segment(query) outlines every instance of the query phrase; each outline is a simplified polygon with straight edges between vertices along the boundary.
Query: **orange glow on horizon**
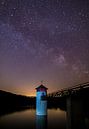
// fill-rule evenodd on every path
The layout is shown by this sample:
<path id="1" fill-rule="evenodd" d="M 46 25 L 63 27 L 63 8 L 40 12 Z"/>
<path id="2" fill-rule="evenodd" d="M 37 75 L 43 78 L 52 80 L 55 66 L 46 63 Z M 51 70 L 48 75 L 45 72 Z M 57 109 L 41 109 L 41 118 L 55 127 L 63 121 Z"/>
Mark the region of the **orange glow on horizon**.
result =
<path id="1" fill-rule="evenodd" d="M 31 96 L 34 97 L 37 95 L 34 93 L 31 94 L 26 94 L 26 96 L 31 97 Z"/>

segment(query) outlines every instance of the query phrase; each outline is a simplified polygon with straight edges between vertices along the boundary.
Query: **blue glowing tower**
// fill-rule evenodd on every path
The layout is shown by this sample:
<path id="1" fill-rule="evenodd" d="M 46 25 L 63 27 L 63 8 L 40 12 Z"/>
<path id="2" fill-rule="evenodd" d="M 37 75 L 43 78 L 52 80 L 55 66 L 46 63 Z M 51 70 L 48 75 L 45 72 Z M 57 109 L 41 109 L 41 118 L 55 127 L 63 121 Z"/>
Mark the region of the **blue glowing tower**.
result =
<path id="1" fill-rule="evenodd" d="M 36 95 L 36 115 L 47 115 L 47 89 L 49 88 L 47 88 L 41 84 L 40 86 L 36 88 L 36 92 L 37 90 Z"/>

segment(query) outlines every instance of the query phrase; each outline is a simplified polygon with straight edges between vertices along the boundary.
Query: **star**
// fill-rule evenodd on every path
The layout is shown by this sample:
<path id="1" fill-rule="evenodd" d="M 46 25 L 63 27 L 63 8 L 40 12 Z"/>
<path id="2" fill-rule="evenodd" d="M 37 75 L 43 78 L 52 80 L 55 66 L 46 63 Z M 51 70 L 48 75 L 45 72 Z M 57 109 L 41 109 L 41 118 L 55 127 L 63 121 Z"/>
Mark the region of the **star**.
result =
<path id="1" fill-rule="evenodd" d="M 40 81 L 43 77 L 48 83 L 50 91 L 52 90 L 59 89 L 66 87 L 71 84 L 84 82 L 89 80 L 89 35 L 89 5 L 87 0 L 83 0 L 79 1 L 75 0 L 71 1 L 71 0 L 66 1 L 58 0 L 36 0 L 38 1 L 32 0 L 13 0 L 1 0 L 0 3 L 0 71 L 3 75 L 3 83 L 7 84 L 7 82 L 13 84 L 11 89 L 18 89 L 21 94 L 23 89 L 27 91 L 30 87 L 32 92 L 33 88 L 34 90 L 34 86 L 32 87 L 33 82 L 38 85 L 39 79 Z M 26 85 L 24 86 L 21 80 L 23 80 Z M 9 87 L 3 87 L 9 90 Z M 3 88 L 1 85 L 0 88 L 4 89 Z"/>

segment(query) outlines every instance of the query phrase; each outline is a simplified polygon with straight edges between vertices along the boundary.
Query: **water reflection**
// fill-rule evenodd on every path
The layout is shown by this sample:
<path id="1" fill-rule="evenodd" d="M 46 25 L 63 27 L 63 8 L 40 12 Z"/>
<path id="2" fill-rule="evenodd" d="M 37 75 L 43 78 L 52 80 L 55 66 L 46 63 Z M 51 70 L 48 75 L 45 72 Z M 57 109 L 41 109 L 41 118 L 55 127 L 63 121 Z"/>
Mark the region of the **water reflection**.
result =
<path id="1" fill-rule="evenodd" d="M 36 116 L 36 110 L 31 108 L 29 109 L 28 109 L 21 111 L 17 111 L 6 114 L 6 111 L 2 113 L 1 113 L 0 120 L 0 129 L 5 129 L 9 128 L 10 129 L 15 129 L 13 128 L 18 129 L 56 129 L 54 128 L 59 129 L 67 129 L 66 126 L 67 123 L 68 125 L 68 119 L 69 119 L 68 115 L 66 118 L 66 112 L 59 109 L 60 108 L 54 109 L 48 109 L 48 115 L 46 116 Z M 86 127 L 83 129 L 89 129 L 89 118 L 87 118 L 85 119 Z M 68 129 L 73 129 L 74 129 L 72 125 L 71 128 L 68 126 Z M 79 119 L 81 118 L 76 118 L 76 120 Z M 74 125 L 73 123 L 70 124 Z M 3 113 L 5 114 L 3 116 Z M 71 119 L 69 122 L 71 121 L 72 123 Z M 2 110 L 0 110 L 1 111 L 2 112 Z M 76 127 L 78 127 L 77 125 Z M 81 128 L 82 129 L 82 125 Z"/>
<path id="2" fill-rule="evenodd" d="M 47 116 L 40 116 L 36 115 L 36 129 L 47 129 Z"/>
<path id="3" fill-rule="evenodd" d="M 56 125 L 56 129 L 66 129 L 66 123 L 65 116 L 65 112 L 60 110 L 61 109 L 48 109 L 48 115 L 46 116 L 36 116 L 36 112 L 35 109 L 29 109 L 27 110 L 16 112 L 2 116 L 0 118 L 0 129 L 8 129 L 6 128 L 13 129 L 11 128 L 15 129 L 13 128 L 20 129 L 48 129 L 52 128 L 50 129 L 55 129 L 55 125 Z"/>
<path id="4" fill-rule="evenodd" d="M 13 129 L 31 129 L 29 128 L 34 129 L 35 129 L 35 110 L 33 109 L 29 109 L 27 110 L 17 112 L 19 111 L 17 111 L 10 114 L 5 115 L 0 117 L 0 129 L 8 129 L 6 128 Z"/>

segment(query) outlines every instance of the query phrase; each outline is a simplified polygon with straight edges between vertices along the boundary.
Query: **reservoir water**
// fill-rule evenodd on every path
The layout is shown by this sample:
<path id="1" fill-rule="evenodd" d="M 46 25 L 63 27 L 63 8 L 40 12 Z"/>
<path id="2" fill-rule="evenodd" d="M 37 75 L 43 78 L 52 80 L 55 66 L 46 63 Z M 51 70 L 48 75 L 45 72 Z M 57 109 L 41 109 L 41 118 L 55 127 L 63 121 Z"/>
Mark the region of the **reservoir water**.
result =
<path id="1" fill-rule="evenodd" d="M 66 129 L 66 112 L 59 109 L 60 108 L 54 109 L 48 109 L 48 115 L 45 117 L 40 116 L 36 116 L 36 112 L 35 109 L 31 109 L 31 108 L 26 110 L 20 111 L 19 111 L 12 113 L 4 115 L 3 114 L 0 118 L 0 129 L 15 129 L 13 128 L 18 129 Z"/>
<path id="2" fill-rule="evenodd" d="M 1 109 L 0 114 L 0 129 L 73 129 L 68 127 L 67 126 L 67 118 L 66 111 L 64 111 L 59 108 L 52 108 L 47 110 L 47 116 L 37 116 L 36 114 L 36 110 L 34 108 L 30 108 L 22 111 L 14 111 L 11 113 L 1 113 L 2 111 Z M 88 117 L 84 119 L 86 120 L 85 121 L 86 127 L 84 126 L 85 127 L 81 129 L 89 129 L 89 117 Z M 75 119 L 79 119 L 81 118 L 77 118 Z M 82 128 L 77 128 L 80 129 Z"/>

